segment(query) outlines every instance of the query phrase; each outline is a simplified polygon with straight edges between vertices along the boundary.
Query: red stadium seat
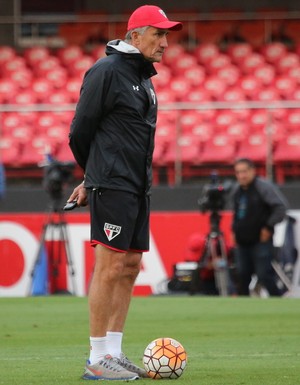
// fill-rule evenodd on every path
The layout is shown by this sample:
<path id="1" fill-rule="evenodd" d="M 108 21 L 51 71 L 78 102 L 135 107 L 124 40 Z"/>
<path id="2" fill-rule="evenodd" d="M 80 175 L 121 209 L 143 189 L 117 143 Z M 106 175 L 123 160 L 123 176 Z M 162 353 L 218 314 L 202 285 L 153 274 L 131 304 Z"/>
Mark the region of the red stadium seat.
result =
<path id="1" fill-rule="evenodd" d="M 300 63 L 299 56 L 294 52 L 288 52 L 286 55 L 279 60 L 276 66 L 277 71 L 280 73 L 285 73 L 289 72 L 293 68 L 299 67 Z"/>
<path id="2" fill-rule="evenodd" d="M 67 70 L 61 67 L 56 67 L 46 72 L 44 76 L 53 86 L 55 88 L 59 89 L 64 87 L 65 86 L 68 79 L 68 77 Z"/>
<path id="3" fill-rule="evenodd" d="M 67 104 L 71 102 L 71 99 L 68 92 L 65 90 L 56 90 L 55 92 L 51 92 L 46 100 L 47 100 L 48 103 L 53 104 L 60 105 Z"/>
<path id="4" fill-rule="evenodd" d="M 65 86 L 65 90 L 67 91 L 70 98 L 71 102 L 77 102 L 79 98 L 81 86 L 82 84 L 82 79 L 78 77 L 74 77 L 68 79 Z"/>
<path id="5" fill-rule="evenodd" d="M 228 55 L 219 53 L 217 56 L 215 56 L 213 60 L 206 63 L 206 67 L 208 71 L 211 75 L 215 75 L 217 74 L 219 70 L 224 69 L 224 67 L 228 67 L 231 63 L 230 57 Z"/>
<path id="6" fill-rule="evenodd" d="M 0 48 L 0 67 L 5 63 L 12 60 L 16 57 L 16 52 L 14 48 L 10 46 L 1 45 Z"/>
<path id="7" fill-rule="evenodd" d="M 274 66 L 273 66 L 269 64 L 265 64 L 261 66 L 254 70 L 253 75 L 259 80 L 261 84 L 266 85 L 272 85 L 274 81 L 276 73 L 275 70 Z"/>
<path id="8" fill-rule="evenodd" d="M 175 76 L 177 75 L 181 75 L 183 71 L 192 67 L 195 67 L 197 64 L 197 60 L 195 56 L 191 54 L 187 53 L 182 53 L 180 56 L 180 60 L 174 60 L 171 64 L 170 62 L 170 67 L 171 67 Z"/>
<path id="9" fill-rule="evenodd" d="M 157 90 L 165 87 L 168 86 L 172 76 L 171 71 L 169 67 L 165 65 L 163 65 L 159 63 L 160 64 L 155 64 L 155 67 L 157 71 L 157 76 L 156 74 L 153 78 L 152 76 L 152 81 L 156 89 Z"/>
<path id="10" fill-rule="evenodd" d="M 254 52 L 249 55 L 240 63 L 241 69 L 245 74 L 253 74 L 255 70 L 256 70 L 260 67 L 262 67 L 265 63 L 264 57 L 261 54 Z"/>
<path id="11" fill-rule="evenodd" d="M 175 122 L 172 123 L 164 121 L 166 122 L 156 124 L 157 125 L 155 139 L 156 142 L 163 143 L 165 147 L 166 146 L 167 146 L 176 139 L 176 126 Z"/>
<path id="12" fill-rule="evenodd" d="M 298 86 L 293 92 L 291 96 L 292 101 L 293 100 L 300 101 L 300 86 Z"/>
<path id="13" fill-rule="evenodd" d="M 1 137 L 0 144 L 0 157 L 2 164 L 3 162 L 4 167 L 14 167 L 19 166 L 19 162 L 21 151 L 21 145 L 19 141 L 14 138 L 10 136 L 6 136 L 2 135 Z"/>
<path id="14" fill-rule="evenodd" d="M 285 122 L 288 129 L 289 130 L 293 132 L 299 132 L 300 122 L 300 109 L 296 109 L 294 110 L 289 110 L 287 116 L 286 122 Z"/>
<path id="15" fill-rule="evenodd" d="M 72 63 L 67 67 L 70 76 L 78 76 L 82 78 L 83 80 L 83 77 L 87 70 L 91 68 L 95 61 L 94 60 L 91 56 L 86 55 L 82 55 L 82 56 Z"/>
<path id="16" fill-rule="evenodd" d="M 267 62 L 272 64 L 277 63 L 280 59 L 284 57 L 287 52 L 287 46 L 281 42 L 276 42 L 268 43 L 262 47 L 261 51 L 265 58 Z"/>
<path id="17" fill-rule="evenodd" d="M 286 75 L 293 79 L 294 79 L 295 82 L 299 84 L 300 84 L 300 63 L 298 66 L 292 67 L 291 68 L 287 70 Z"/>
<path id="18" fill-rule="evenodd" d="M 173 77 L 170 82 L 170 89 L 174 94 L 176 101 L 185 101 L 187 96 L 191 89 L 191 87 L 186 80 L 182 77 Z"/>
<path id="19" fill-rule="evenodd" d="M 274 152 L 273 161 L 274 161 L 276 178 L 277 183 L 284 183 L 287 176 L 291 176 L 299 178 L 300 174 L 300 150 L 299 152 L 300 144 L 300 136 L 299 131 L 298 133 L 287 135 L 280 141 L 278 142 Z"/>
<path id="20" fill-rule="evenodd" d="M 251 116 L 250 114 L 249 123 L 252 132 L 261 133 L 269 123 L 270 121 L 270 114 L 271 113 L 266 110 L 253 110 Z"/>
<path id="21" fill-rule="evenodd" d="M 54 154 L 56 153 L 57 145 L 56 141 L 52 140 L 45 135 L 40 135 L 35 137 L 31 140 L 26 143 L 22 149 L 22 152 L 20 158 L 20 164 L 25 167 L 36 166 L 43 163 L 45 160 L 45 154 L 49 153 Z"/>
<path id="22" fill-rule="evenodd" d="M 281 98 L 281 94 L 275 87 L 269 86 L 258 91 L 257 94 L 257 100 L 262 101 L 271 101 L 280 100 Z"/>
<path id="23" fill-rule="evenodd" d="M 256 77 L 252 75 L 250 75 L 242 77 L 239 83 L 240 88 L 241 88 L 245 95 L 247 97 L 250 99 L 256 99 L 258 91 L 261 89 L 261 84 L 260 82 Z"/>
<path id="24" fill-rule="evenodd" d="M 76 163 L 72 152 L 69 146 L 68 141 L 69 140 L 64 140 L 58 147 L 57 151 L 56 152 L 55 157 L 58 161 L 63 162 L 72 162 Z"/>
<path id="25" fill-rule="evenodd" d="M 185 178 L 189 178 L 191 175 L 191 167 L 197 165 L 199 160 L 200 152 L 201 148 L 200 143 L 198 136 L 192 135 L 181 135 L 177 140 L 171 142 L 166 149 L 164 157 L 164 163 L 167 167 L 168 179 L 169 184 L 173 185 L 175 181 L 175 174 L 176 162 L 180 162 L 182 169 L 182 176 Z"/>
<path id="26" fill-rule="evenodd" d="M 275 86 L 278 92 L 281 96 L 283 98 L 288 100 L 293 98 L 294 91 L 296 90 L 297 86 L 297 84 L 294 79 L 293 79 L 288 76 L 282 75 L 284 76 L 280 76 L 275 79 Z"/>
<path id="27" fill-rule="evenodd" d="M 36 77 L 45 77 L 48 72 L 58 68 L 62 68 L 61 64 L 58 58 L 54 56 L 49 56 L 46 60 L 42 61 L 36 63 L 33 69 L 34 72 Z"/>
<path id="28" fill-rule="evenodd" d="M 28 141 L 32 140 L 33 137 L 35 133 L 35 127 L 29 126 L 25 124 L 22 124 L 15 127 L 10 131 L 9 135 L 19 143 L 21 143 L 22 144 L 27 142 Z"/>
<path id="29" fill-rule="evenodd" d="M 50 81 L 44 78 L 37 78 L 33 80 L 32 85 L 32 89 L 36 95 L 37 101 L 42 103 L 46 101 L 50 94 L 53 90 L 53 87 Z"/>
<path id="30" fill-rule="evenodd" d="M 200 64 L 205 65 L 209 63 L 217 57 L 220 53 L 218 46 L 216 44 L 208 43 L 205 43 L 198 45 L 194 51 L 194 54 Z"/>
<path id="31" fill-rule="evenodd" d="M 52 140 L 51 141 L 53 140 L 53 142 L 61 144 L 62 143 L 66 141 L 68 142 L 68 139 L 69 127 L 65 126 L 61 124 L 55 124 L 57 125 L 53 125 L 47 128 L 46 133 L 48 138 Z"/>
<path id="32" fill-rule="evenodd" d="M 29 90 L 22 91 L 17 93 L 12 99 L 12 103 L 14 103 L 20 105 L 24 105 L 33 104 L 37 103 L 37 98 L 35 94 L 32 90 L 28 89 Z"/>
<path id="33" fill-rule="evenodd" d="M 179 44 L 170 44 L 164 54 L 162 63 L 168 65 L 168 66 L 172 66 L 172 63 L 184 54 L 185 51 L 184 50 L 183 46 Z"/>
<path id="34" fill-rule="evenodd" d="M 11 59 L 11 60 L 4 62 L 1 66 L 2 77 L 10 76 L 11 74 L 12 73 L 20 70 L 26 68 L 26 62 L 24 58 L 19 56 L 16 56 Z"/>
<path id="35" fill-rule="evenodd" d="M 27 68 L 24 67 L 10 73 L 10 77 L 20 89 L 26 89 L 30 87 L 32 82 L 33 76 L 33 74 L 31 70 Z"/>
<path id="36" fill-rule="evenodd" d="M 200 111 L 194 110 L 188 110 L 182 112 L 180 119 L 181 132 L 186 134 L 189 133 L 193 132 L 193 128 L 198 124 L 203 122 L 203 116 L 202 116 Z"/>
<path id="37" fill-rule="evenodd" d="M 105 52 L 106 50 L 106 44 L 101 44 L 96 46 L 92 49 L 91 54 L 95 61 L 106 56 Z"/>
<path id="38" fill-rule="evenodd" d="M 30 67 L 34 67 L 39 62 L 47 60 L 50 54 L 48 48 L 41 46 L 37 46 L 33 47 L 27 48 L 24 51 L 23 55 L 27 62 Z"/>
<path id="39" fill-rule="evenodd" d="M 198 139 L 200 142 L 201 146 L 203 146 L 203 144 L 212 138 L 212 135 L 214 135 L 214 125 L 207 122 L 199 122 L 201 123 L 197 123 L 193 128 L 191 132 L 194 136 L 198 137 Z"/>
<path id="40" fill-rule="evenodd" d="M 248 158 L 252 160 L 256 165 L 261 167 L 265 164 L 267 156 L 268 147 L 267 142 L 265 135 L 261 133 L 251 134 L 245 137 L 238 148 L 237 154 L 237 158 Z"/>
<path id="41" fill-rule="evenodd" d="M 72 65 L 83 56 L 83 52 L 81 47 L 78 45 L 69 45 L 58 50 L 57 55 L 65 67 L 66 65 L 67 69 L 70 65 Z"/>
<path id="42" fill-rule="evenodd" d="M 216 71 L 216 75 L 229 86 L 232 86 L 236 85 L 240 77 L 240 72 L 238 67 L 234 65 L 230 64 L 227 64 L 220 68 Z"/>
<path id="43" fill-rule="evenodd" d="M 232 111 L 228 110 L 222 110 L 224 111 L 219 111 L 217 114 L 214 122 L 216 131 L 223 134 L 223 133 L 227 132 L 227 131 L 229 127 L 237 122 L 237 118 L 235 114 Z"/>
<path id="44" fill-rule="evenodd" d="M 184 78 L 188 81 L 190 85 L 197 88 L 201 86 L 204 82 L 206 75 L 206 73 L 205 68 L 199 65 L 193 65 L 189 67 L 182 70 L 182 74 Z"/>
<path id="45" fill-rule="evenodd" d="M 238 86 L 227 89 L 222 96 L 222 100 L 228 102 L 237 102 L 244 101 L 246 98 L 244 93 L 242 89 Z"/>
<path id="46" fill-rule="evenodd" d="M 228 135 L 224 134 L 220 134 L 218 135 L 214 135 L 205 143 L 202 151 L 200 157 L 200 164 L 208 166 L 218 165 L 222 166 L 227 165 L 231 165 L 235 158 L 236 148 L 235 143 Z"/>
<path id="47" fill-rule="evenodd" d="M 252 54 L 253 50 L 252 46 L 248 43 L 233 43 L 235 44 L 230 44 L 227 50 L 228 55 L 231 57 L 233 63 L 235 63 L 238 65 L 245 60 L 245 58 Z"/>
<path id="48" fill-rule="evenodd" d="M 171 103 L 176 101 L 176 96 L 177 92 L 172 91 L 174 90 L 169 89 L 165 88 L 167 89 L 156 90 L 158 91 L 156 93 L 159 105 Z"/>
<path id="49" fill-rule="evenodd" d="M 203 88 L 192 88 L 186 96 L 186 102 L 200 103 L 204 102 L 208 102 L 211 100 L 211 96 L 209 92 Z"/>
<path id="50" fill-rule="evenodd" d="M 247 124 L 242 122 L 238 122 L 238 121 L 227 127 L 227 129 L 225 133 L 237 146 L 240 144 L 249 133 L 249 128 Z"/>
<path id="51" fill-rule="evenodd" d="M 14 97 L 18 90 L 18 87 L 16 83 L 12 80 L 8 78 L 4 78 L 6 79 L 0 79 L 0 103 L 9 103 L 13 97 Z"/>
<path id="52" fill-rule="evenodd" d="M 219 78 L 216 76 L 211 76 L 207 78 L 203 85 L 205 90 L 209 93 L 212 99 L 214 99 L 218 100 L 222 99 L 224 93 L 226 89 L 227 88 L 225 83 Z"/>
<path id="53" fill-rule="evenodd" d="M 0 118 L 1 132 L 4 136 L 6 133 L 9 134 L 13 128 L 17 127 L 22 124 L 24 123 L 19 113 L 17 112 L 8 112 L 0 115 Z"/>
<path id="54" fill-rule="evenodd" d="M 41 112 L 37 117 L 36 123 L 37 129 L 38 132 L 43 135 L 44 134 L 46 134 L 49 127 L 53 126 L 59 123 L 59 120 L 57 116 L 52 112 Z"/>

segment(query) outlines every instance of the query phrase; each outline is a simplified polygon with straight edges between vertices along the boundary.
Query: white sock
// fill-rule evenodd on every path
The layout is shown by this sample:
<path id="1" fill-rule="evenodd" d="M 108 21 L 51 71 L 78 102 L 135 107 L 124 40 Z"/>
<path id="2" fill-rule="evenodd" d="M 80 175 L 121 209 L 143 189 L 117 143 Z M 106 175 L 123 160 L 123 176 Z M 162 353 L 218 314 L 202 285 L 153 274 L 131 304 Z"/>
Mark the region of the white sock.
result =
<path id="1" fill-rule="evenodd" d="M 108 352 L 112 357 L 115 357 L 120 358 L 120 357 L 122 350 L 122 343 L 123 333 L 121 332 L 112 332 L 108 331 L 106 335 L 107 340 L 107 344 Z"/>
<path id="2" fill-rule="evenodd" d="M 91 365 L 92 365 L 100 361 L 104 356 L 108 354 L 107 345 L 107 338 L 106 336 L 104 337 L 90 337 L 90 355 L 89 360 Z"/>

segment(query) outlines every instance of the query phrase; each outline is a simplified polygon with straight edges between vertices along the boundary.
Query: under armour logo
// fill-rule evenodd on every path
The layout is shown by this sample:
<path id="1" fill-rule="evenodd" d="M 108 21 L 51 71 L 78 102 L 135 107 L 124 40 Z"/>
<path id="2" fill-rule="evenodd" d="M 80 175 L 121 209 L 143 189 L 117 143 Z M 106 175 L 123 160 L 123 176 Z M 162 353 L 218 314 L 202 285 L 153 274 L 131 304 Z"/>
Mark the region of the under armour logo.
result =
<path id="1" fill-rule="evenodd" d="M 110 241 L 114 238 L 120 234 L 121 230 L 121 226 L 113 225 L 114 224 L 105 223 L 104 226 L 104 231 L 109 241 Z"/>
<path id="2" fill-rule="evenodd" d="M 138 91 L 139 91 L 139 86 L 134 86 L 133 84 L 133 90 Z"/>

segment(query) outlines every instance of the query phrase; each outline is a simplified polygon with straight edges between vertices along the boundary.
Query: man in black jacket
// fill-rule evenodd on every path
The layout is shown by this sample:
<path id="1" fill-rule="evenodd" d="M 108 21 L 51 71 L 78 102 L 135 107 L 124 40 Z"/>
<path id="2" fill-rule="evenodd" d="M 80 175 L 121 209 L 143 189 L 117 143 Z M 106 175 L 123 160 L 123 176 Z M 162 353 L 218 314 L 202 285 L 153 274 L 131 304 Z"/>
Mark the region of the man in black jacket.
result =
<path id="1" fill-rule="evenodd" d="M 152 159 L 157 112 L 157 101 L 151 78 L 156 73 L 153 63 L 160 62 L 167 45 L 167 36 L 170 30 L 180 30 L 182 26 L 181 22 L 170 21 L 162 9 L 156 6 L 146 5 L 135 10 L 128 20 L 128 31 L 124 40 L 115 40 L 108 43 L 106 51 L 107 57 L 97 61 L 85 75 L 75 115 L 71 126 L 70 145 L 76 160 L 85 172 L 84 182 L 74 190 L 68 201 L 77 200 L 78 206 L 89 203 L 91 218 L 91 240 L 95 250 L 95 267 L 89 292 L 90 344 L 90 355 L 83 378 L 88 379 L 130 380 L 146 376 L 145 371 L 128 360 L 122 351 L 122 337 L 134 283 L 140 269 L 142 253 L 149 249 L 149 193 L 152 177 Z"/>
<path id="2" fill-rule="evenodd" d="M 236 245 L 237 266 L 237 270 L 239 277 L 239 289 L 241 295 L 249 295 L 249 285 L 253 274 L 256 274 L 259 281 L 267 290 L 271 296 L 278 296 L 280 293 L 276 285 L 274 272 L 271 264 L 273 256 L 273 240 L 274 226 L 284 219 L 287 207 L 287 202 L 278 189 L 268 181 L 256 176 L 255 168 L 253 162 L 246 158 L 236 160 L 234 167 L 238 185 L 233 195 L 234 205 L 234 215 L 232 227 Z"/>

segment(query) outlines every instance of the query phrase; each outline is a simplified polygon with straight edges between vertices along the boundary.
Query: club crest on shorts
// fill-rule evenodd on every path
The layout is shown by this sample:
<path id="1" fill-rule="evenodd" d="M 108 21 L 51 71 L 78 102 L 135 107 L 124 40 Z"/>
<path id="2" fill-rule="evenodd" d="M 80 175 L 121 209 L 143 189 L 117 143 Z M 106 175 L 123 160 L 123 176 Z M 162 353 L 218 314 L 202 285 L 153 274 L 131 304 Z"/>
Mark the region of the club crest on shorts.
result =
<path id="1" fill-rule="evenodd" d="M 121 226 L 113 225 L 114 224 L 105 223 L 104 226 L 104 231 L 109 241 L 110 241 L 120 234 L 121 230 Z"/>

